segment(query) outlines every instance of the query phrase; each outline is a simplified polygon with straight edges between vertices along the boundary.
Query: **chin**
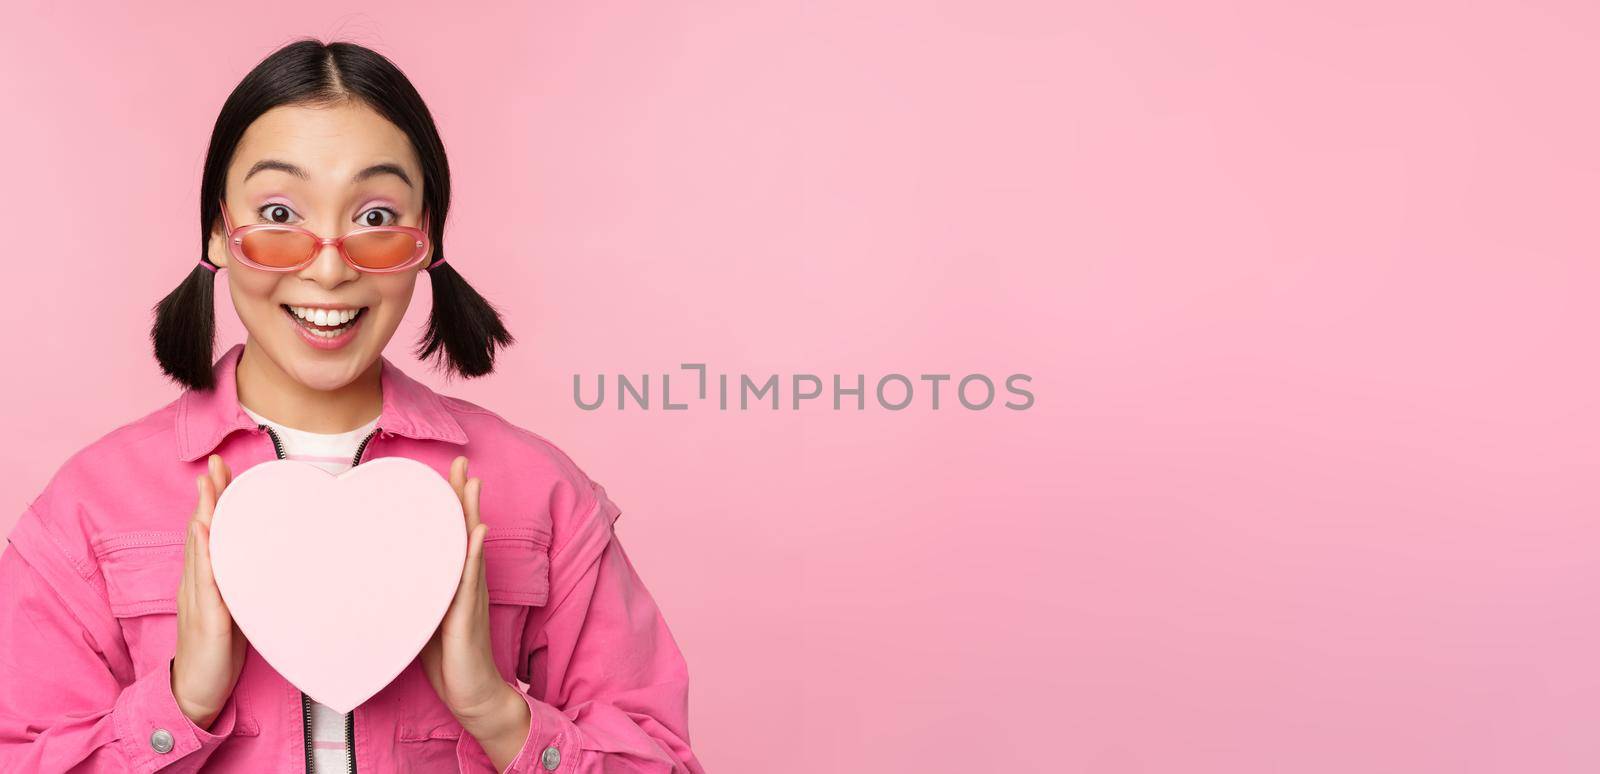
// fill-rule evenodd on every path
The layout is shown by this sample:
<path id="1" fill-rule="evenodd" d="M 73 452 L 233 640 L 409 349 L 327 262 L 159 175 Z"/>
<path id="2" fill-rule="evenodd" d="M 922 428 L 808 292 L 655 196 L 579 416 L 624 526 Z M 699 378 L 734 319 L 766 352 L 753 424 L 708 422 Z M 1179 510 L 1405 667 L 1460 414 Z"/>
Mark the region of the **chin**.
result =
<path id="1" fill-rule="evenodd" d="M 273 339 L 269 355 L 285 374 L 307 387 L 319 390 L 333 390 L 347 385 L 363 372 L 368 349 L 358 339 L 336 350 L 325 350 L 312 347 L 292 334 Z"/>
<path id="2" fill-rule="evenodd" d="M 339 389 L 351 383 L 362 371 L 360 360 L 353 353 L 341 352 L 321 362 L 313 362 L 302 359 L 296 361 L 288 371 L 295 379 L 307 387 L 321 391 L 330 391 Z"/>

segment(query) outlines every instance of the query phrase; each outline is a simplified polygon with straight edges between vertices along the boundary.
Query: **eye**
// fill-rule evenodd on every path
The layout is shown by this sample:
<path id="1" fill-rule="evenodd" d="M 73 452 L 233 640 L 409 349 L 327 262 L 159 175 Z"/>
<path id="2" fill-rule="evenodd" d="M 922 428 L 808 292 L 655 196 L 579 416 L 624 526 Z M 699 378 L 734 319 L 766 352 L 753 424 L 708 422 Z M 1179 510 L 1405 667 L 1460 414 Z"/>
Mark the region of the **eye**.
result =
<path id="1" fill-rule="evenodd" d="M 273 203 L 262 206 L 258 212 L 263 221 L 270 223 L 288 223 L 293 220 L 294 210 L 280 203 Z"/>
<path id="2" fill-rule="evenodd" d="M 394 225 L 398 220 L 398 215 L 391 209 L 384 207 L 374 207 L 364 212 L 356 218 L 356 223 L 362 227 L 372 227 Z"/>

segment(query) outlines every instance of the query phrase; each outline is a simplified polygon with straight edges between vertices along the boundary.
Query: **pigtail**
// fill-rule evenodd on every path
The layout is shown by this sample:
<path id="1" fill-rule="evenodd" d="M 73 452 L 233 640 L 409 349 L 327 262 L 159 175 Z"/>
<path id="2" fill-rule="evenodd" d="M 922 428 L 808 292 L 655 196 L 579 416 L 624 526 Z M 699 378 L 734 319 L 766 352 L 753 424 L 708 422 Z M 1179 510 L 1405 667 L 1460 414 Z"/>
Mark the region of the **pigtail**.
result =
<path id="1" fill-rule="evenodd" d="M 516 341 L 504 326 L 499 312 L 447 263 L 442 261 L 426 270 L 432 285 L 432 306 L 424 335 L 419 341 L 415 354 L 420 361 L 434 357 L 449 369 L 466 378 L 474 378 L 492 372 L 497 348 L 508 346 Z"/>
<path id="2" fill-rule="evenodd" d="M 215 331 L 214 294 L 215 271 L 197 262 L 182 283 L 159 302 L 152 310 L 154 318 L 151 335 L 156 358 L 163 372 L 184 387 L 199 390 L 210 390 L 214 385 L 212 369 Z"/>

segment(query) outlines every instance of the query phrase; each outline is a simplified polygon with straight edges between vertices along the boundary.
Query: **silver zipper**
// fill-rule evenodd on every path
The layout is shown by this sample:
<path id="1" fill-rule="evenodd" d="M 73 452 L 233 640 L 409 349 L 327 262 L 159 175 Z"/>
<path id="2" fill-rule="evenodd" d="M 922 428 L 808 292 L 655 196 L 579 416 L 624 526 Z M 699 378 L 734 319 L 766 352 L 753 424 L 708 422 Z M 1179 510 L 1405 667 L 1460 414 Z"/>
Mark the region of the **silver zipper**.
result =
<path id="1" fill-rule="evenodd" d="M 305 769 L 308 774 L 312 774 L 314 758 L 313 739 L 313 721 L 311 699 L 302 690 L 302 714 L 305 731 Z M 347 774 L 356 774 L 357 770 L 354 743 L 354 731 L 355 709 L 346 715 L 345 730 L 345 737 L 347 753 Z M 285 451 L 275 431 L 268 425 L 258 423 L 258 428 L 267 432 L 272 441 L 277 458 L 281 460 L 286 457 Z M 372 438 L 380 432 L 381 428 L 375 427 L 359 445 L 352 462 L 352 467 L 360 463 L 363 454 Z"/>

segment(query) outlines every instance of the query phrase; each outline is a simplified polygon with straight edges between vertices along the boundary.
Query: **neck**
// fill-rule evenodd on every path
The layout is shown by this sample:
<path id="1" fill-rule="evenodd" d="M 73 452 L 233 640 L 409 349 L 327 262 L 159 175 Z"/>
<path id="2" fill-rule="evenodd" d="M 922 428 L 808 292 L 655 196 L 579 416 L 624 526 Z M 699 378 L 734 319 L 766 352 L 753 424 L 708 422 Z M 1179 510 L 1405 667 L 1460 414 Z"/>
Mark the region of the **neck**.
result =
<path id="1" fill-rule="evenodd" d="M 258 414 L 289 427 L 316 433 L 343 433 L 359 427 L 380 414 L 382 404 L 381 383 L 381 358 L 375 360 L 365 372 L 341 387 L 329 391 L 308 387 L 285 372 L 248 339 L 235 372 L 237 395 L 239 402 Z"/>

